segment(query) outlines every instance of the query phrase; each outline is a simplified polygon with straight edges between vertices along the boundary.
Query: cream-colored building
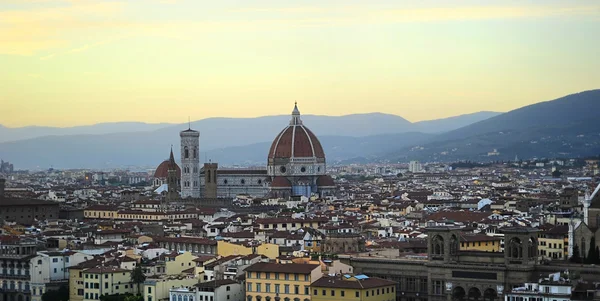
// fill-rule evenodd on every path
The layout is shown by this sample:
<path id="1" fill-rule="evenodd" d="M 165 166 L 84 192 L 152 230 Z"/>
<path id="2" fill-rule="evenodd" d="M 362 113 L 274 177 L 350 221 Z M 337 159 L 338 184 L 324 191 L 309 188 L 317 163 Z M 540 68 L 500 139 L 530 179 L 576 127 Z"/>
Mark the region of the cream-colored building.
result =
<path id="1" fill-rule="evenodd" d="M 196 267 L 196 264 L 194 260 L 199 257 L 193 255 L 189 252 L 183 252 L 185 253 L 174 255 L 165 255 L 166 273 L 168 275 L 178 275 L 183 273 L 183 271 L 191 269 Z"/>
<path id="2" fill-rule="evenodd" d="M 92 300 L 99 300 L 99 296 L 106 295 L 133 293 L 131 294 L 137 293 L 136 284 L 131 283 L 131 270 L 124 269 L 119 267 L 105 267 L 101 266 L 99 267 L 91 268 L 83 271 L 84 291 L 83 301 Z"/>
<path id="3" fill-rule="evenodd" d="M 246 301 L 275 300 L 275 297 L 279 297 L 283 300 L 288 299 L 293 300 L 294 298 L 307 299 L 311 298 L 310 287 L 311 283 L 322 277 L 321 265 L 317 264 L 291 264 L 268 263 L 259 262 L 245 269 L 246 275 Z"/>
<path id="4" fill-rule="evenodd" d="M 151 277 L 147 278 L 144 284 L 143 289 L 143 293 L 144 301 L 152 301 L 167 300 L 169 297 L 169 290 L 173 288 L 187 287 L 191 287 L 198 284 L 198 278 L 192 276 L 176 275 L 162 275 L 164 276 Z"/>
<path id="5" fill-rule="evenodd" d="M 241 244 L 231 243 L 223 241 L 218 241 L 217 246 L 217 251 L 219 256 L 225 257 L 235 255 L 250 255 L 254 254 L 259 255 L 263 255 L 271 259 L 276 259 L 279 255 L 279 246 L 275 244 L 266 243 L 256 246 L 245 246 Z"/>

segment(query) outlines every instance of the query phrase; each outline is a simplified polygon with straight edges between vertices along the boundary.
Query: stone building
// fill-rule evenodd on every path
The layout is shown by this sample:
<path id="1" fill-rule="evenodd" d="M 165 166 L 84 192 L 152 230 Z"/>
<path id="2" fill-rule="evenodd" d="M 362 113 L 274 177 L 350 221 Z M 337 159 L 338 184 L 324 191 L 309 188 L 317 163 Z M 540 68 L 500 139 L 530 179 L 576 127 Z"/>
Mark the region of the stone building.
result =
<path id="1" fill-rule="evenodd" d="M 24 225 L 31 225 L 38 221 L 59 218 L 59 204 L 56 202 L 36 199 L 20 198 L 16 198 L 5 195 L 4 191 L 5 183 L 5 179 L 0 179 L 0 222 L 9 221 Z"/>
<path id="2" fill-rule="evenodd" d="M 426 229 L 428 236 L 428 254 L 398 254 L 398 256 L 380 256 L 374 253 L 367 255 L 339 255 L 342 262 L 352 265 L 355 273 L 363 273 L 371 276 L 392 280 L 398 282 L 396 300 L 407 301 L 478 300 L 499 300 L 511 289 L 536 278 L 541 274 L 548 274 L 565 270 L 576 271 L 585 279 L 600 279 L 600 269 L 591 266 L 571 265 L 565 262 L 558 266 L 538 264 L 538 252 L 537 229 L 529 228 L 504 228 L 505 252 L 460 251 L 459 238 L 460 229 L 449 227 L 435 227 Z"/>
<path id="3" fill-rule="evenodd" d="M 198 132 L 189 128 L 188 129 L 180 132 L 181 152 L 181 165 L 182 170 L 181 177 L 181 197 L 184 198 L 190 197 L 195 198 L 200 198 L 200 184 L 199 143 L 199 132 Z"/>
<path id="4" fill-rule="evenodd" d="M 275 138 L 269 150 L 267 166 L 267 172 L 271 182 L 271 195 L 279 197 L 286 197 L 298 195 L 309 197 L 313 194 L 317 194 L 321 196 L 331 194 L 336 187 L 331 177 L 326 174 L 326 157 L 320 142 L 315 134 L 303 125 L 297 105 L 295 105 L 289 125 L 284 128 Z"/>
<path id="5" fill-rule="evenodd" d="M 590 250 L 590 246 L 594 238 L 596 246 L 600 246 L 600 183 L 591 195 L 586 194 L 583 204 L 583 221 L 572 221 L 569 226 L 569 256 L 572 256 L 576 245 L 579 250 L 581 258 L 585 258 Z"/>

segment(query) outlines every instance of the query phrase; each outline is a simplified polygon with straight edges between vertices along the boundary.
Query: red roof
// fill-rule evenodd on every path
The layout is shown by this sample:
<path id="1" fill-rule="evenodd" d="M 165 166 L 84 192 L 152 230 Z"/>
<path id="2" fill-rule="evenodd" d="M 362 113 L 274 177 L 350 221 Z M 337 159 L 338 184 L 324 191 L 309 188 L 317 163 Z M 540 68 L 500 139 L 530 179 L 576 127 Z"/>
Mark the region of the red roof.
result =
<path id="1" fill-rule="evenodd" d="M 270 148 L 269 154 L 268 158 L 288 158 L 297 157 L 304 158 L 308 157 L 325 158 L 325 155 L 321 144 L 315 135 L 306 127 L 305 127 L 300 119 L 300 114 L 296 106 L 292 115 L 292 120 L 289 125 L 280 132 L 274 140 Z"/>
<path id="2" fill-rule="evenodd" d="M 167 178 L 168 174 L 169 167 L 170 161 L 168 160 L 164 160 L 156 169 L 154 175 L 155 178 Z M 177 178 L 181 178 L 181 171 L 180 167 L 176 164 L 175 165 L 177 172 Z"/>
<path id="3" fill-rule="evenodd" d="M 317 186 L 320 187 L 335 187 L 335 184 L 333 179 L 328 175 L 321 175 L 323 176 L 319 176 L 317 180 Z"/>
<path id="4" fill-rule="evenodd" d="M 292 186 L 290 182 L 287 178 L 279 176 L 275 177 L 274 177 L 272 182 L 271 185 L 272 188 L 282 187 L 287 188 Z"/>

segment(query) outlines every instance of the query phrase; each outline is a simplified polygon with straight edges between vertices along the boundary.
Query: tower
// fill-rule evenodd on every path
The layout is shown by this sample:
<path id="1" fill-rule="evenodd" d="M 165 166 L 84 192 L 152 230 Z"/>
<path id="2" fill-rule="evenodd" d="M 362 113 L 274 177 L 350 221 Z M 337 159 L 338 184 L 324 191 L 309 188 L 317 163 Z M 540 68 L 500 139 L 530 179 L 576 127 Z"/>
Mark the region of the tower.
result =
<path id="1" fill-rule="evenodd" d="M 184 198 L 190 197 L 195 198 L 200 198 L 200 180 L 199 149 L 199 132 L 188 128 L 188 129 L 180 132 L 181 156 L 181 168 L 182 172 L 181 179 L 181 197 Z"/>
<path id="2" fill-rule="evenodd" d="M 534 265 L 537 263 L 538 255 L 538 234 L 539 230 L 527 227 L 510 227 L 508 228 L 503 228 L 501 233 L 504 233 L 504 244 L 505 246 L 504 251 L 505 263 L 508 265 L 520 265 L 518 266 Z"/>
<path id="3" fill-rule="evenodd" d="M 218 163 L 204 163 L 204 198 L 218 198 L 217 188 L 218 189 L 217 181 L 217 177 Z"/>
<path id="4" fill-rule="evenodd" d="M 178 191 L 179 186 L 178 183 L 178 179 L 177 172 L 178 172 L 173 153 L 172 148 L 171 149 L 169 161 L 168 168 L 167 184 L 168 188 L 166 196 L 161 207 L 164 212 L 167 208 L 170 202 L 177 200 L 179 196 Z"/>

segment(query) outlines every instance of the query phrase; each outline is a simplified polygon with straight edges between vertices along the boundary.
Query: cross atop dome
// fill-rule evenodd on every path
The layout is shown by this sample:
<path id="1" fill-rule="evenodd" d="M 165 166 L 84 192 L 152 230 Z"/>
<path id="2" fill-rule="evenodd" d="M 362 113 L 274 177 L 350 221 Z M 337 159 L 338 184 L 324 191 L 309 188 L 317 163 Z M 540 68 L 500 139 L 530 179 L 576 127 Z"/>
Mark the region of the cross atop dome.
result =
<path id="1" fill-rule="evenodd" d="M 290 122 L 290 125 L 300 125 L 302 124 L 302 120 L 300 118 L 300 114 L 299 110 L 297 106 L 297 102 L 295 102 L 295 105 L 292 114 L 292 118 Z"/>

